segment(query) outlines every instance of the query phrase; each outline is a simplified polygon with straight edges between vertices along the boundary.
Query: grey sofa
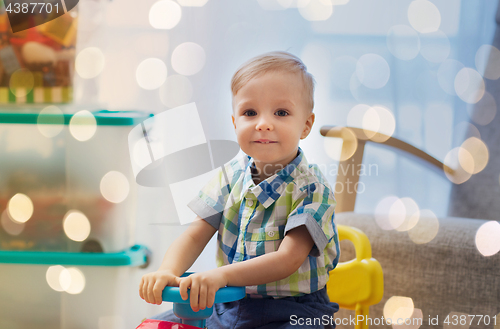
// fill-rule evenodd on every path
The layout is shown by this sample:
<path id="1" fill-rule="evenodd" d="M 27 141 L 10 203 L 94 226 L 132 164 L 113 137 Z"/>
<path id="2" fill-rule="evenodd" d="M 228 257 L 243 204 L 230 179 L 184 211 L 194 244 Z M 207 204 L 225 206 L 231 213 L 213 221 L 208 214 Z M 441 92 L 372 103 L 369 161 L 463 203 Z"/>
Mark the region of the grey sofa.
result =
<path id="1" fill-rule="evenodd" d="M 422 324 L 420 328 L 500 328 L 500 253 L 487 257 L 483 256 L 476 247 L 475 241 L 476 231 L 486 220 L 455 218 L 439 218 L 439 229 L 435 239 L 425 244 L 415 244 L 409 237 L 407 232 L 389 231 L 382 230 L 375 221 L 373 215 L 345 212 L 336 215 L 337 224 L 352 226 L 361 229 L 370 239 L 373 257 L 379 261 L 384 271 L 384 296 L 380 303 L 370 307 L 370 319 L 380 319 L 384 314 L 384 307 L 388 299 L 394 296 L 410 297 L 413 301 L 414 307 L 422 311 Z M 485 323 L 488 318 L 467 317 L 467 324 L 474 322 L 470 325 L 461 326 L 458 320 L 457 326 L 448 326 L 443 322 L 450 313 L 449 321 L 453 324 L 453 314 L 459 320 L 461 315 L 488 315 L 490 324 Z M 345 261 L 354 258 L 354 248 L 347 243 L 343 243 L 341 261 Z M 354 318 L 354 311 L 340 310 L 335 316 L 339 318 Z M 373 324 L 372 328 L 384 327 L 389 329 L 391 326 L 384 324 L 377 325 Z M 338 325 L 339 328 L 353 328 L 352 323 L 347 325 Z M 393 326 L 400 328 L 415 328 L 418 326 Z M 494 316 L 496 316 L 496 327 L 494 325 Z"/>

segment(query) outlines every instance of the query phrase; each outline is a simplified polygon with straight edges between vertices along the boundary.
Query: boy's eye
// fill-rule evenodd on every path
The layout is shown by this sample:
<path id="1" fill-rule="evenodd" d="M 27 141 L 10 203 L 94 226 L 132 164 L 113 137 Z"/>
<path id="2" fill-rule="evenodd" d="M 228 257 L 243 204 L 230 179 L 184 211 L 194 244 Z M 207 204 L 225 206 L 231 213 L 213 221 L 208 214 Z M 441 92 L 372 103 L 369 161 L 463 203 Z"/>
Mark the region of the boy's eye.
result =
<path id="1" fill-rule="evenodd" d="M 279 116 L 287 116 L 288 114 L 288 112 L 284 110 L 281 109 L 279 110 L 274 113 Z"/>
<path id="2" fill-rule="evenodd" d="M 248 110 L 244 111 L 243 115 L 246 116 L 255 116 L 256 114 L 256 112 L 255 111 L 250 109 L 251 110 Z"/>

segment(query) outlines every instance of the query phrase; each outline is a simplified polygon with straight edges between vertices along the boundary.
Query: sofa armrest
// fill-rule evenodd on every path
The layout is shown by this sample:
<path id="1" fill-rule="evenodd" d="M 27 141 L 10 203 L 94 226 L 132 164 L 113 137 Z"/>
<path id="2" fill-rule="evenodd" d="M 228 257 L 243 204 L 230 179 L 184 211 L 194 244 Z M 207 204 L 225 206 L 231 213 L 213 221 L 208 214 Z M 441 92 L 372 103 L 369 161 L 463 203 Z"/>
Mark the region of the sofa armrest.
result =
<path id="1" fill-rule="evenodd" d="M 406 154 L 412 156 L 422 163 L 429 165 L 432 169 L 436 169 L 451 176 L 455 175 L 455 171 L 427 153 L 399 139 L 376 132 L 358 128 L 351 127 L 331 126 L 322 126 L 320 132 L 322 136 L 334 138 L 341 138 L 343 141 L 337 179 L 337 184 L 344 186 L 354 186 L 359 180 L 358 170 L 350 170 L 350 168 L 359 168 L 362 163 L 365 143 L 372 142 L 388 146 L 397 151 L 401 151 Z M 350 191 L 345 188 L 339 192 L 335 191 L 335 197 L 337 201 L 336 213 L 354 211 L 356 198 L 356 190 Z"/>

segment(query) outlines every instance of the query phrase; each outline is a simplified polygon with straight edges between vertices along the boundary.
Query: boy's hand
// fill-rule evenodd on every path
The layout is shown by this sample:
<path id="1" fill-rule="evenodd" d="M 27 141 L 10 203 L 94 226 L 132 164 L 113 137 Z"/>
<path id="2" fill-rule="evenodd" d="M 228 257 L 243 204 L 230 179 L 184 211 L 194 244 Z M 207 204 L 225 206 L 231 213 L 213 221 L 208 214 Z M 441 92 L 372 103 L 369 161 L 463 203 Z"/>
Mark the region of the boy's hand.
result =
<path id="1" fill-rule="evenodd" d="M 160 305 L 162 302 L 162 292 L 165 286 L 178 286 L 178 276 L 174 275 L 171 271 L 165 270 L 158 270 L 158 271 L 146 274 L 142 278 L 140 283 L 139 290 L 140 297 L 149 303 L 154 304 Z"/>
<path id="2" fill-rule="evenodd" d="M 216 292 L 221 288 L 227 286 L 227 280 L 218 268 L 208 271 L 190 275 L 187 277 L 178 278 L 177 281 L 179 287 L 182 300 L 187 300 L 188 296 L 187 290 L 190 289 L 190 304 L 192 309 L 196 312 L 213 306 Z"/>

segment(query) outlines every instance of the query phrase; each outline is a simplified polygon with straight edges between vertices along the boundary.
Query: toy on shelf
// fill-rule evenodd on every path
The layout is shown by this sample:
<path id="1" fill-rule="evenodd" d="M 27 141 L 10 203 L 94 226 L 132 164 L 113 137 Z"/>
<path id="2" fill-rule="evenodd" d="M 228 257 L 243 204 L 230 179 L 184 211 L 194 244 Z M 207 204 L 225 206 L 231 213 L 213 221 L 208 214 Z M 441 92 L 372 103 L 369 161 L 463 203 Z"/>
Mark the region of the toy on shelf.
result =
<path id="1" fill-rule="evenodd" d="M 0 13 L 0 104 L 45 103 L 70 103 L 73 98 L 73 86 L 72 79 L 74 70 L 76 38 L 78 21 L 76 9 L 56 17 L 30 17 L 28 21 L 20 20 L 13 16 L 7 16 L 6 12 Z M 30 76 L 21 83 L 20 79 L 15 77 L 20 70 L 24 76 Z M 15 24 L 27 24 L 33 27 L 22 30 Z M 34 20 L 43 19 L 46 23 L 36 26 Z M 14 30 L 19 32 L 12 32 L 15 25 Z"/>
<path id="2" fill-rule="evenodd" d="M 66 47 L 75 46 L 76 39 L 77 25 L 77 19 L 70 15 L 66 14 L 61 16 L 42 25 L 40 25 L 39 30 L 41 33 L 55 41 L 60 44 Z"/>

